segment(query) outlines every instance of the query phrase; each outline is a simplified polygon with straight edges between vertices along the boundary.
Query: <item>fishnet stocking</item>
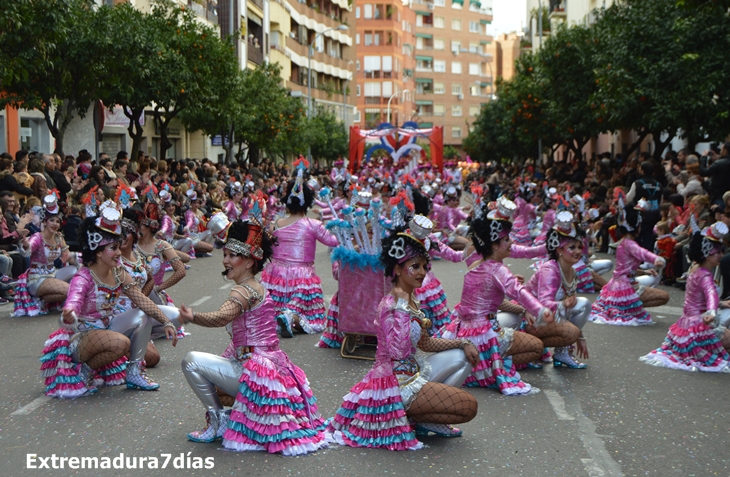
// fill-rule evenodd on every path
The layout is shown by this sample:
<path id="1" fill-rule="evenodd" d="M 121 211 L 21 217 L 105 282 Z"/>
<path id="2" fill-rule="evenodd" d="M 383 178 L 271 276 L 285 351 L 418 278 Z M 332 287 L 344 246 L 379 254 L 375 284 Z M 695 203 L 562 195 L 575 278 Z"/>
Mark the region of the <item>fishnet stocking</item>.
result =
<path id="1" fill-rule="evenodd" d="M 125 282 L 123 289 L 124 294 L 128 296 L 136 306 L 146 314 L 160 323 L 165 324 L 170 321 L 158 307 L 155 303 L 150 300 L 147 296 L 143 294 L 138 285 L 132 281 L 131 276 L 125 273 Z"/>
<path id="2" fill-rule="evenodd" d="M 466 391 L 439 383 L 428 382 L 420 390 L 406 413 L 411 418 L 416 422 L 450 424 L 456 424 L 470 421 L 475 417 L 478 409 L 478 404 L 475 398 Z"/>
<path id="3" fill-rule="evenodd" d="M 640 297 L 644 308 L 660 306 L 667 304 L 669 300 L 669 296 L 667 292 L 658 289 L 652 288 L 645 288 L 643 292 Z"/>
<path id="4" fill-rule="evenodd" d="M 511 300 L 504 299 L 502 303 L 499 307 L 499 311 L 517 314 L 517 315 L 521 315 L 526 311 L 523 307 L 510 301 Z"/>
<path id="5" fill-rule="evenodd" d="M 160 361 L 161 357 L 160 353 L 152 342 L 147 344 L 147 349 L 145 354 L 145 358 L 146 367 L 151 368 L 156 366 Z"/>
<path id="6" fill-rule="evenodd" d="M 38 297 L 47 303 L 64 302 L 67 296 L 69 288 L 69 284 L 61 280 L 54 278 L 46 278 L 41 284 L 37 291 Z"/>
<path id="7" fill-rule="evenodd" d="M 86 333 L 81 339 L 78 351 L 80 361 L 87 363 L 93 369 L 98 369 L 112 363 L 122 357 L 129 354 L 130 342 L 128 338 L 122 334 L 108 330 L 93 330 Z"/>
<path id="8" fill-rule="evenodd" d="M 536 361 L 541 358 L 544 345 L 540 339 L 527 333 L 515 332 L 513 335 L 513 339 L 512 344 L 506 355 L 511 356 L 514 364 L 524 364 Z"/>
<path id="9" fill-rule="evenodd" d="M 235 401 L 235 398 L 216 386 L 216 391 L 218 395 L 218 397 L 222 405 L 225 406 L 232 407 Z"/>
<path id="10" fill-rule="evenodd" d="M 461 343 L 457 340 L 438 338 L 430 337 L 427 332 L 423 330 L 419 341 L 417 345 L 419 349 L 426 352 L 433 353 L 458 348 L 460 348 Z"/>
<path id="11" fill-rule="evenodd" d="M 526 329 L 527 333 L 540 339 L 543 343 L 543 347 L 563 347 L 571 345 L 577 341 L 581 333 L 580 329 L 576 326 L 569 322 L 553 323 L 555 322 L 536 328 L 531 326 Z"/>
<path id="12" fill-rule="evenodd" d="M 243 304 L 235 297 L 230 296 L 221 306 L 218 311 L 201 313 L 199 312 L 194 313 L 193 323 L 205 327 L 222 327 L 233 321 L 237 317 L 240 315 L 244 308 Z"/>
<path id="13" fill-rule="evenodd" d="M 595 290 L 596 292 L 600 292 L 601 289 L 607 284 L 607 280 L 600 275 L 594 271 L 590 271 L 593 279 Z"/>

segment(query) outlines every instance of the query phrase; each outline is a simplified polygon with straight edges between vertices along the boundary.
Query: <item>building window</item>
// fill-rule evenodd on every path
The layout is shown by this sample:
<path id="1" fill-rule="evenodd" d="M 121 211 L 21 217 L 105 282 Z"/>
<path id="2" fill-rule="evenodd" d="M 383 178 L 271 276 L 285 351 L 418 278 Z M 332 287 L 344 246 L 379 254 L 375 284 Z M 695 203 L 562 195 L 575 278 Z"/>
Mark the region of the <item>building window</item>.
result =
<path id="1" fill-rule="evenodd" d="M 476 117 L 474 116 L 478 116 L 480 110 L 480 106 L 476 105 L 473 105 L 469 107 L 469 116 Z"/>
<path id="2" fill-rule="evenodd" d="M 475 21 L 470 21 L 469 24 L 469 31 L 475 33 L 479 33 L 479 23 Z"/>
<path id="3" fill-rule="evenodd" d="M 361 114 L 359 110 L 357 109 L 356 108 L 354 115 L 353 122 L 358 123 L 361 121 Z"/>
<path id="4" fill-rule="evenodd" d="M 435 82 L 434 85 L 434 93 L 437 94 L 444 94 L 445 90 L 445 84 L 442 82 Z"/>
<path id="5" fill-rule="evenodd" d="M 360 65 L 360 60 L 356 60 L 356 70 L 359 71 L 360 69 L 361 63 Z"/>
<path id="6" fill-rule="evenodd" d="M 367 19 L 372 19 L 373 15 L 373 6 L 369 4 L 365 4 L 367 5 L 364 5 L 364 18 Z"/>
<path id="7" fill-rule="evenodd" d="M 371 46 L 373 42 L 372 35 L 372 33 L 365 33 L 365 46 Z"/>
<path id="8" fill-rule="evenodd" d="M 451 21 L 452 26 L 452 30 L 459 31 L 461 30 L 461 20 L 459 19 L 452 19 L 452 23 Z"/>
<path id="9" fill-rule="evenodd" d="M 460 52 L 460 48 L 461 46 L 460 41 L 451 40 L 451 51 L 458 54 Z"/>
<path id="10" fill-rule="evenodd" d="M 480 94 L 480 86 L 478 85 L 471 85 L 470 88 L 470 95 L 473 96 L 479 96 Z"/>
<path id="11" fill-rule="evenodd" d="M 470 63 L 469 66 L 469 75 L 473 75 L 478 76 L 480 73 L 480 64 L 478 63 Z"/>
<path id="12" fill-rule="evenodd" d="M 358 6 L 355 11 L 356 15 L 356 19 L 359 19 L 360 17 L 360 7 Z"/>
<path id="13" fill-rule="evenodd" d="M 462 115 L 462 109 L 460 105 L 453 105 L 452 108 L 452 116 L 457 117 L 463 116 Z"/>
<path id="14" fill-rule="evenodd" d="M 359 85 L 356 85 L 356 94 L 358 97 L 361 96 L 361 85 L 357 84 Z"/>
<path id="15" fill-rule="evenodd" d="M 451 5 L 453 9 L 456 9 L 461 10 L 463 7 L 461 3 L 459 3 L 452 1 L 452 3 Z"/>
<path id="16" fill-rule="evenodd" d="M 417 14 L 416 21 L 416 26 L 420 26 L 419 27 L 423 26 L 423 17 L 421 14 Z"/>
<path id="17" fill-rule="evenodd" d="M 434 107 L 433 112 L 434 110 L 434 116 L 444 116 L 445 114 L 445 109 L 444 105 L 436 104 Z"/>
<path id="18" fill-rule="evenodd" d="M 360 33 L 356 34 L 356 44 L 359 45 L 360 43 L 360 34 L 358 34 Z"/>
<path id="19" fill-rule="evenodd" d="M 444 17 L 440 17 L 436 16 L 435 18 L 434 16 L 434 28 L 445 28 L 445 21 Z"/>
<path id="20" fill-rule="evenodd" d="M 462 94 L 462 85 L 458 83 L 453 83 L 452 86 L 452 95 L 458 95 Z"/>
<path id="21" fill-rule="evenodd" d="M 365 85 L 365 96 L 368 97 L 377 97 L 377 98 L 381 97 L 381 83 L 377 82 L 367 82 L 363 85 Z"/>
<path id="22" fill-rule="evenodd" d="M 460 135 L 462 134 L 461 127 L 457 126 L 453 126 L 455 127 L 452 127 L 452 138 L 459 138 L 463 137 Z"/>
<path id="23" fill-rule="evenodd" d="M 444 39 L 434 39 L 434 49 L 437 50 L 444 50 L 445 48 L 445 43 Z"/>
<path id="24" fill-rule="evenodd" d="M 434 0 L 434 5 L 437 6 L 444 7 L 445 5 L 445 0 Z"/>
<path id="25" fill-rule="evenodd" d="M 451 71 L 452 74 L 461 74 L 462 72 L 462 66 L 461 62 L 452 62 Z"/>
<path id="26" fill-rule="evenodd" d="M 470 42 L 469 45 L 469 52 L 476 53 L 477 53 L 479 49 L 479 45 L 475 42 Z"/>
<path id="27" fill-rule="evenodd" d="M 437 72 L 446 72 L 446 61 L 444 60 L 436 60 L 433 62 L 434 66 L 434 71 Z"/>

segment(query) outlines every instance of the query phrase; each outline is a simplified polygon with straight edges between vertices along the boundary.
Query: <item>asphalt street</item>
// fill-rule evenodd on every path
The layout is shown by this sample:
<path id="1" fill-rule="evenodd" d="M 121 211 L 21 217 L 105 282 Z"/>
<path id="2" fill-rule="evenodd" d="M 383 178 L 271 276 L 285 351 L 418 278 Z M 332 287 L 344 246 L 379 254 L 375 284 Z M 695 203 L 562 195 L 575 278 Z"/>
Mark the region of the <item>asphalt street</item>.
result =
<path id="1" fill-rule="evenodd" d="M 173 348 L 169 342 L 157 341 L 163 361 L 148 374 L 162 385 L 157 392 L 130 391 L 122 386 L 101 389 L 97 395 L 69 401 L 44 398 L 38 360 L 45 338 L 57 328 L 57 314 L 31 318 L 11 318 L 12 305 L 0 306 L 0 451 L 3 465 L 0 476 L 39 475 L 144 475 L 335 476 L 428 475 L 571 476 L 692 476 L 729 475 L 730 459 L 727 449 L 730 426 L 726 397 L 730 394 L 730 375 L 684 372 L 657 368 L 638 362 L 639 357 L 660 345 L 669 326 L 680 316 L 684 293 L 674 288 L 664 288 L 672 295 L 668 305 L 651 311 L 657 324 L 649 327 L 627 328 L 588 323 L 584 331 L 592 354 L 586 370 L 546 369 L 523 371 L 523 379 L 542 390 L 537 395 L 508 398 L 491 389 L 470 389 L 479 402 L 479 413 L 473 421 L 462 426 L 464 437 L 453 439 L 425 438 L 425 450 L 395 453 L 390 451 L 333 447 L 307 456 L 291 458 L 261 453 L 237 453 L 222 451 L 219 444 L 197 444 L 186 440 L 186 433 L 204 426 L 204 410 L 185 381 L 179 365 L 186 351 L 223 352 L 229 339 L 225 330 L 189 326 L 190 335 Z M 315 348 L 318 336 L 297 335 L 294 339 L 282 340 L 282 347 L 307 374 L 324 416 L 332 416 L 346 393 L 369 369 L 371 362 L 341 358 L 339 351 Z M 170 291 L 176 304 L 184 303 L 204 312 L 217 309 L 227 295 L 229 285 L 220 277 L 222 252 L 216 251 L 213 257 L 194 260 L 186 278 Z M 36 453 L 35 466 L 41 465 L 40 457 L 157 457 L 161 468 L 167 454 L 171 456 L 164 470 L 84 470 L 27 468 L 29 456 Z M 465 265 L 436 261 L 433 269 L 444 285 L 451 308 L 459 302 Z M 338 288 L 331 275 L 327 248 L 319 246 L 316 263 L 327 301 Z M 212 458 L 213 470 L 175 469 L 182 453 L 186 460 Z M 529 261 L 509 261 L 512 271 L 530 277 Z"/>

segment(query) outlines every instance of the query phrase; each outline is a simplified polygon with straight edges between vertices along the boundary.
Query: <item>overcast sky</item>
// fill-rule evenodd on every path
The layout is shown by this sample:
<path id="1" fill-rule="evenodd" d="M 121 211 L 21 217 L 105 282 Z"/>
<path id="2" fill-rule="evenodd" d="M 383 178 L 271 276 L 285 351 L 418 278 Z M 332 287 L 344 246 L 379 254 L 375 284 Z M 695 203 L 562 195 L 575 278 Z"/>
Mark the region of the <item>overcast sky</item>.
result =
<path id="1" fill-rule="evenodd" d="M 523 23 L 526 17 L 526 5 L 524 0 L 492 0 L 493 12 L 493 21 L 491 27 L 490 33 L 495 36 L 502 33 L 509 33 L 515 31 L 521 31 Z"/>

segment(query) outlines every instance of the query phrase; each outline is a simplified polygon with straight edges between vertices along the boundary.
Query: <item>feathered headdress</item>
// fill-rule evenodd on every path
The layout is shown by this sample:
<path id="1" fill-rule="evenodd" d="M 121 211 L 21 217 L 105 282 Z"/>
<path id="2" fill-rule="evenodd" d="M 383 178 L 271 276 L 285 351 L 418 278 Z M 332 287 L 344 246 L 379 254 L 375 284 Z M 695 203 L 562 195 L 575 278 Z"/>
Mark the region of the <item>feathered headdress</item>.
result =
<path id="1" fill-rule="evenodd" d="M 301 205 L 304 205 L 305 201 L 304 196 L 304 173 L 309 167 L 309 162 L 304 157 L 300 155 L 298 160 L 294 162 L 294 167 L 296 168 L 297 172 L 294 185 L 287 200 L 287 203 L 291 203 L 293 197 L 298 198 Z"/>
<path id="2" fill-rule="evenodd" d="M 401 190 L 397 195 L 391 198 L 389 202 L 392 207 L 391 216 L 391 221 L 395 227 L 399 227 L 405 225 L 405 217 L 414 211 L 415 207 L 412 201 L 408 198 L 407 191 Z"/>
<path id="3" fill-rule="evenodd" d="M 126 184 L 120 183 L 118 187 L 116 192 L 115 199 L 116 203 L 119 204 L 122 209 L 125 209 L 133 205 L 132 203 L 136 198 L 136 193 L 129 187 Z"/>

